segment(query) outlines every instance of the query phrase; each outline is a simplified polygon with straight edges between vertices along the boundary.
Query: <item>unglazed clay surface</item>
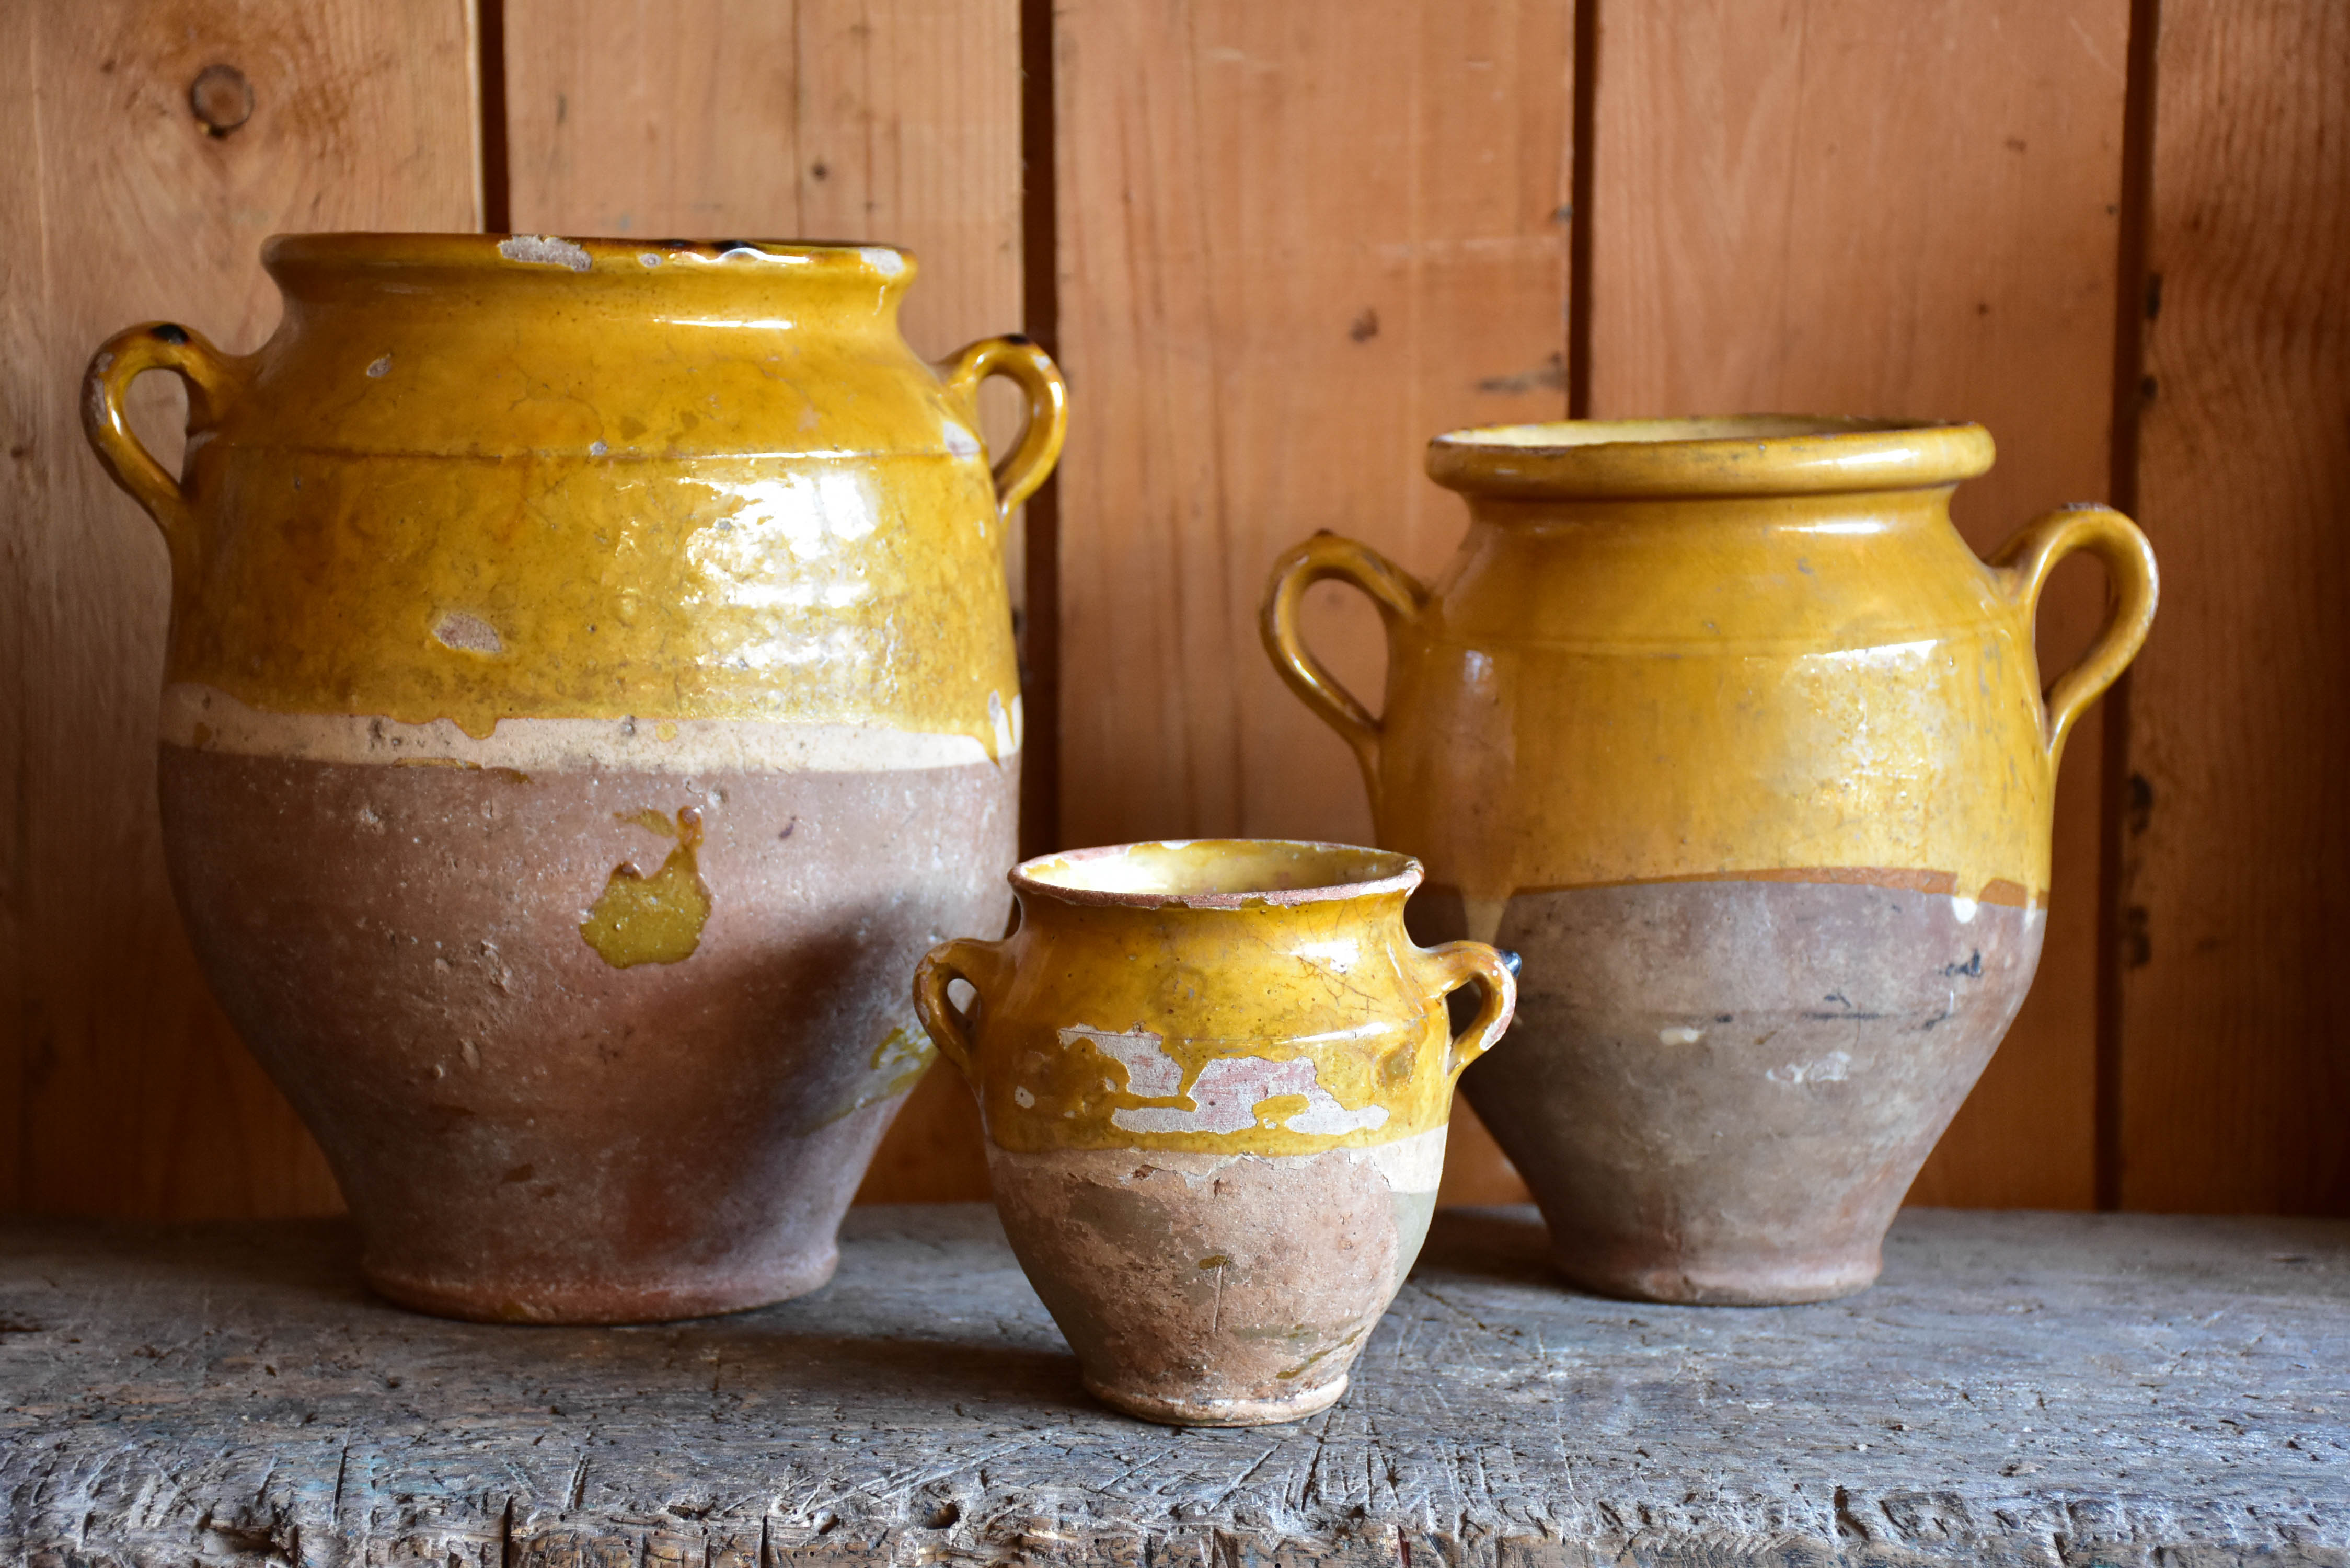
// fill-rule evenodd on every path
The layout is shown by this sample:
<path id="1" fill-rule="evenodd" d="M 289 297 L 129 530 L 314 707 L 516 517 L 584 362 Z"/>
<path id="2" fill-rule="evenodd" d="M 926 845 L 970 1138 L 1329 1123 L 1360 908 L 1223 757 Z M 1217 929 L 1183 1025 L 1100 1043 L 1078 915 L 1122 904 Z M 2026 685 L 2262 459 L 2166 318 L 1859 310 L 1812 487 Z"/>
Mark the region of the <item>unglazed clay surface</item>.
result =
<path id="1" fill-rule="evenodd" d="M 753 1305 L 812 1289 L 830 1274 L 834 1229 L 889 1116 L 932 1056 L 903 997 L 904 976 L 945 931 L 1001 927 L 1008 906 L 996 872 L 1014 855 L 1015 792 L 995 764 L 866 773 L 576 773 L 338 763 L 166 748 L 161 774 L 173 881 L 200 954 L 240 1032 L 320 1137 L 361 1227 L 369 1281 L 392 1298 L 430 1310 L 500 1320 L 604 1321 L 681 1317 Z M 676 821 L 699 816 L 693 873 L 707 903 L 689 951 L 609 951 L 595 920 L 621 869 L 650 878 L 679 855 Z"/>
<path id="2" fill-rule="evenodd" d="M 1023 922 L 1005 940 L 946 943 L 923 962 L 915 995 L 931 1035 L 974 1083 L 988 1132 L 992 1179 L 1008 1236 L 1103 1400 L 1135 1416 L 1179 1424 L 1247 1425 L 1298 1418 L 1338 1398 L 1363 1340 L 1409 1269 L 1435 1203 L 1452 1081 L 1505 1027 L 1514 987 L 1497 953 L 1477 943 L 1419 949 L 1405 936 L 1401 909 L 1420 871 L 1407 857 L 1339 846 L 1259 841 L 1200 841 L 1084 851 L 1027 862 L 1014 874 Z M 1482 983 L 1482 1008 L 1459 1040 L 1452 1037 L 1443 998 L 1471 979 Z M 959 978 L 978 993 L 969 1016 L 949 1006 L 945 986 Z"/>
<path id="3" fill-rule="evenodd" d="M 1058 455 L 1066 403 L 1057 371 L 1023 337 L 983 340 L 934 369 L 912 356 L 896 325 L 913 260 L 886 246 L 572 241 L 551 236 L 312 235 L 273 240 L 264 260 L 287 298 L 284 323 L 256 354 L 231 358 L 173 323 L 129 329 L 101 348 L 85 383 L 86 426 L 102 462 L 162 527 L 174 566 L 161 761 L 168 858 L 200 956 L 245 1038 L 319 1137 L 359 1223 L 377 1288 L 426 1310 L 494 1318 L 629 1321 L 743 1308 L 813 1288 L 830 1272 L 834 1230 L 882 1127 L 930 1057 L 904 1002 L 904 974 L 944 934 L 1002 928 L 1023 719 L 1001 557 L 1007 516 Z M 177 373 L 191 393 L 185 473 L 168 474 L 130 433 L 123 398 L 144 369 Z M 1000 372 L 1027 394 L 1027 429 L 993 471 L 978 432 L 978 383 Z"/>
<path id="4" fill-rule="evenodd" d="M 1287 553 L 1266 593 L 1263 636 L 1281 674 L 1357 751 L 1382 843 L 1429 866 L 1428 930 L 1505 945 L 1523 954 L 1527 1002 L 1509 1060 L 1472 1081 L 1470 1093 L 1550 1216 L 1561 1265 L 1575 1281 L 1623 1293 L 1692 1301 L 1805 1301 L 1865 1287 L 1891 1211 L 2012 1019 L 2035 965 L 2048 885 L 2054 778 L 2070 724 L 2135 655 L 2155 612 L 2155 566 L 2137 528 L 2106 508 L 2066 508 L 2029 524 L 1990 563 L 1976 558 L 1949 523 L 1952 490 L 1991 466 L 1991 441 L 1979 427 L 1763 415 L 1718 420 L 1587 421 L 1457 431 L 1430 443 L 1429 473 L 1470 499 L 1471 529 L 1442 578 L 1425 586 L 1357 543 L 1322 535 Z M 1298 639 L 1305 587 L 1335 576 L 1370 595 L 1389 628 L 1388 694 L 1379 718 L 1337 685 Z M 2099 556 L 2116 582 L 2115 613 L 2083 661 L 2042 691 L 2032 616 L 2052 565 L 2076 549 Z"/>
<path id="5" fill-rule="evenodd" d="M 1502 940 L 1523 957 L 1517 1027 L 1507 1049 L 1464 1077 L 1464 1092 L 1533 1188 L 1552 1231 L 1555 1259 L 1570 1282 L 1616 1296 L 1730 1303 L 1829 1299 L 1866 1286 L 1878 1273 L 1880 1240 L 1910 1182 L 2021 1007 L 2040 953 L 2044 911 L 1866 884 L 1721 880 L 1519 894 L 1501 919 Z M 1441 929 L 1448 900 L 1434 895 L 1425 912 Z"/>

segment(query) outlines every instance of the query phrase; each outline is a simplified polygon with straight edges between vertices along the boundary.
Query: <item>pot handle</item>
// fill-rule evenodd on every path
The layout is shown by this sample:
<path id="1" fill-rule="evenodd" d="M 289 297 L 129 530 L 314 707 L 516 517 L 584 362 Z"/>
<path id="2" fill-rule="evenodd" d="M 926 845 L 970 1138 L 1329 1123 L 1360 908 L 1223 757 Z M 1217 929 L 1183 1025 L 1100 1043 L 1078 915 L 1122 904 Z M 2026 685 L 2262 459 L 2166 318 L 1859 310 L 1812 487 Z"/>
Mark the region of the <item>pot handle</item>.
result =
<path id="1" fill-rule="evenodd" d="M 172 323 L 153 322 L 129 328 L 109 338 L 95 354 L 85 374 L 81 409 L 86 435 L 109 477 L 150 514 L 176 552 L 192 540 L 192 507 L 183 487 L 142 444 L 128 423 L 125 402 L 131 381 L 147 370 L 165 370 L 179 376 L 188 389 L 188 428 L 192 432 L 213 425 L 242 382 L 241 369 L 200 335 Z"/>
<path id="2" fill-rule="evenodd" d="M 913 982 L 913 999 L 919 1017 L 932 1042 L 977 1089 L 978 1082 L 972 1060 L 972 1044 L 970 1033 L 973 1021 L 953 1006 L 947 994 L 948 984 L 959 978 L 981 991 L 979 976 L 993 976 L 1003 953 L 1001 943 L 958 938 L 937 946 L 920 962 Z M 974 1012 L 984 1011 L 983 993 Z"/>
<path id="3" fill-rule="evenodd" d="M 2111 587 L 2109 609 L 2103 628 L 2086 653 L 2047 688 L 2044 694 L 2043 737 L 2054 766 L 2074 722 L 2127 667 L 2147 637 L 2158 599 L 2158 571 L 2150 545 L 2140 530 L 2123 514 L 2095 504 L 2078 504 L 2050 512 L 2017 531 L 1991 559 L 2012 600 L 2021 605 L 2028 624 L 2033 620 L 2048 574 L 2060 560 L 2077 551 L 2087 550 L 2105 565 Z"/>
<path id="4" fill-rule="evenodd" d="M 1477 941 L 1461 940 L 1427 950 L 1424 961 L 1434 971 L 1440 984 L 1431 1000 L 1440 1001 L 1467 983 L 1477 982 L 1482 993 L 1480 1009 L 1467 1029 L 1452 1039 L 1448 1049 L 1446 1071 L 1449 1082 L 1495 1045 L 1513 1020 L 1517 992 L 1516 977 L 1522 964 L 1518 955 Z"/>
<path id="5" fill-rule="evenodd" d="M 991 375 L 1002 375 L 1014 381 L 1025 395 L 1027 407 L 1022 435 L 1012 452 L 993 468 L 1000 514 L 1006 518 L 1046 480 L 1058 459 L 1066 438 L 1068 400 L 1066 380 L 1053 360 L 1027 336 L 1014 334 L 979 340 L 962 348 L 938 368 L 950 394 L 962 402 L 977 423 L 976 394 L 980 381 Z"/>
<path id="6" fill-rule="evenodd" d="M 1263 641 L 1277 672 L 1301 700 L 1353 747 L 1377 805 L 1380 722 L 1344 688 L 1303 642 L 1297 618 L 1305 593 L 1315 582 L 1333 578 L 1348 583 L 1370 597 L 1391 629 L 1396 620 L 1415 618 L 1429 600 L 1429 590 L 1413 576 L 1368 546 L 1325 530 L 1288 551 L 1276 563 L 1263 598 L 1259 627 Z"/>

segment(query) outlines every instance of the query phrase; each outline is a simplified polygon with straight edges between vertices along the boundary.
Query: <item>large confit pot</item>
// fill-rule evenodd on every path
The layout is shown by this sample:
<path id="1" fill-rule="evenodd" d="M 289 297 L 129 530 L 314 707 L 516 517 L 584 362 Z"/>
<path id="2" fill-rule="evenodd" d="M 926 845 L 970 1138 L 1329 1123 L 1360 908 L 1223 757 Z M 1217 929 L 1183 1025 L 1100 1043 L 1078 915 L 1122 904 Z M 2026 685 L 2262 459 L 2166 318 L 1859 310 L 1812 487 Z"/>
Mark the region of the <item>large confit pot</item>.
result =
<path id="1" fill-rule="evenodd" d="M 1404 905 L 1422 869 L 1405 856 L 1345 846 L 1267 840 L 1198 840 L 1089 848 L 1026 861 L 1011 875 L 1023 919 L 1002 941 L 959 940 L 936 948 L 916 972 L 914 1000 L 934 1042 L 968 1077 L 982 1107 L 995 1203 L 1022 1266 L 1078 1356 L 1088 1390 L 1126 1414 L 1181 1426 L 1247 1426 L 1297 1419 L 1339 1399 L 1357 1355 L 1416 1259 L 1435 1206 L 1454 1081 L 1506 1028 L 1514 991 L 1507 959 L 1489 946 L 1461 940 L 1423 950 L 1406 935 Z M 1444 998 L 1472 982 L 1482 993 L 1480 1009 L 1455 1037 Z M 968 1012 L 949 997 L 954 980 L 972 988 Z"/>
<path id="2" fill-rule="evenodd" d="M 1430 475 L 1469 499 L 1471 529 L 1443 578 L 1428 587 L 1364 546 L 1325 534 L 1289 552 L 1268 587 L 1263 632 L 1279 672 L 1357 751 L 1383 846 L 1421 858 L 1430 880 L 1414 912 L 1430 936 L 1470 935 L 1523 954 L 1518 1023 L 1509 1048 L 1468 1073 L 1461 1086 L 1542 1204 L 1559 1267 L 1575 1283 L 1622 1296 L 1684 1302 L 1769 1303 L 1835 1298 L 1872 1282 L 1893 1211 L 2015 1016 L 2043 942 L 2055 774 L 2070 725 L 2135 656 L 2156 610 L 2156 566 L 2140 533 L 2106 508 L 2066 508 L 2027 525 L 1985 565 L 1949 522 L 1953 488 L 1991 466 L 1992 441 L 1980 427 L 1784 417 L 1530 425 L 1456 431 L 1430 443 Z M 1377 603 L 1389 633 L 1385 713 L 1374 719 L 1299 642 L 1300 596 L 1317 578 L 1351 581 Z M 2089 653 L 2043 694 L 2032 636 L 2035 604 L 2052 566 L 2077 549 L 2102 559 L 2115 588 L 2108 620 Z"/>
<path id="3" fill-rule="evenodd" d="M 365 1276 L 384 1295 L 427 1311 L 492 1319 L 618 1323 L 737 1310 L 816 1288 L 835 1268 L 837 1225 L 883 1129 L 932 1055 L 906 1004 L 905 977 L 933 942 L 1006 918 L 1003 874 L 1014 858 L 1021 708 L 1001 557 L 1007 519 L 1058 455 L 1066 399 L 1051 362 L 1019 337 L 978 342 L 934 369 L 908 349 L 897 324 L 913 259 L 890 247 L 442 235 L 279 236 L 263 254 L 286 299 L 282 326 L 254 356 L 233 358 L 178 325 L 135 327 L 99 349 L 85 383 L 87 431 L 109 472 L 161 525 L 173 576 L 159 770 L 167 854 L 179 902 L 210 980 L 246 1041 L 321 1142 L 361 1231 Z M 130 381 L 150 369 L 177 373 L 189 389 L 187 462 L 176 480 L 140 446 L 123 418 Z M 988 374 L 1009 375 L 1027 400 L 1025 432 L 991 477 L 974 399 Z"/>

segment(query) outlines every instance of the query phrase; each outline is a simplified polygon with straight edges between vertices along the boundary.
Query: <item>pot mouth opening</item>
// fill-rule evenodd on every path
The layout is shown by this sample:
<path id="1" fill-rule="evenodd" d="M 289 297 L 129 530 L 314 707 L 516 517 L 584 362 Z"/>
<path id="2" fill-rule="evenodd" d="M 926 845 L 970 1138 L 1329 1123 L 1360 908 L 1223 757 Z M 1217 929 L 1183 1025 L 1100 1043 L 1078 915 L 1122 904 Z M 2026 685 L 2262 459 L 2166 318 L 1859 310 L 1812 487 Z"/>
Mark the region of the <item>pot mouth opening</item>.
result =
<path id="1" fill-rule="evenodd" d="M 1341 844 L 1265 839 L 1210 839 L 1144 842 L 1060 852 L 1023 862 L 1010 875 L 1014 889 L 1071 904 L 1153 909 L 1173 905 L 1203 909 L 1236 909 L 1266 906 L 1285 907 L 1389 894 L 1409 894 L 1422 878 L 1420 863 L 1403 854 Z"/>
<path id="2" fill-rule="evenodd" d="M 290 272 L 475 271 L 564 280 L 589 274 L 649 283 L 663 277 L 711 276 L 775 281 L 830 279 L 899 286 L 910 282 L 918 265 L 913 253 L 895 245 L 862 242 L 786 239 L 641 239 L 522 234 L 388 233 L 323 233 L 275 234 L 263 245 L 262 262 L 274 275 Z"/>
<path id="3" fill-rule="evenodd" d="M 1953 484 L 1988 472 L 1996 452 L 1990 434 L 1978 424 L 1926 420 L 1770 413 L 1603 421 L 1576 420 L 1458 430 L 1433 438 L 1427 452 L 1427 472 L 1439 483 L 1464 493 L 1528 498 L 1686 497 L 1810 493 L 1929 488 Z"/>

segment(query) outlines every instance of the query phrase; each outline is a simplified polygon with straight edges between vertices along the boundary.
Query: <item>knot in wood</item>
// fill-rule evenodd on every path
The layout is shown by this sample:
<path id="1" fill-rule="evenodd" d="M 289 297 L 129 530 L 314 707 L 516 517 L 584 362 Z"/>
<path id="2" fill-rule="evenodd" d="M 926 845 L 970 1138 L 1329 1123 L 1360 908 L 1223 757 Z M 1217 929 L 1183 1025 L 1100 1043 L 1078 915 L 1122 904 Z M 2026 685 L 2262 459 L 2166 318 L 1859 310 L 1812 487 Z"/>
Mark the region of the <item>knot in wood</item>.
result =
<path id="1" fill-rule="evenodd" d="M 241 71 L 227 64 L 214 64 L 204 68 L 192 81 L 188 93 L 191 109 L 210 137 L 224 138 L 243 125 L 251 117 L 255 102 L 252 85 Z"/>

